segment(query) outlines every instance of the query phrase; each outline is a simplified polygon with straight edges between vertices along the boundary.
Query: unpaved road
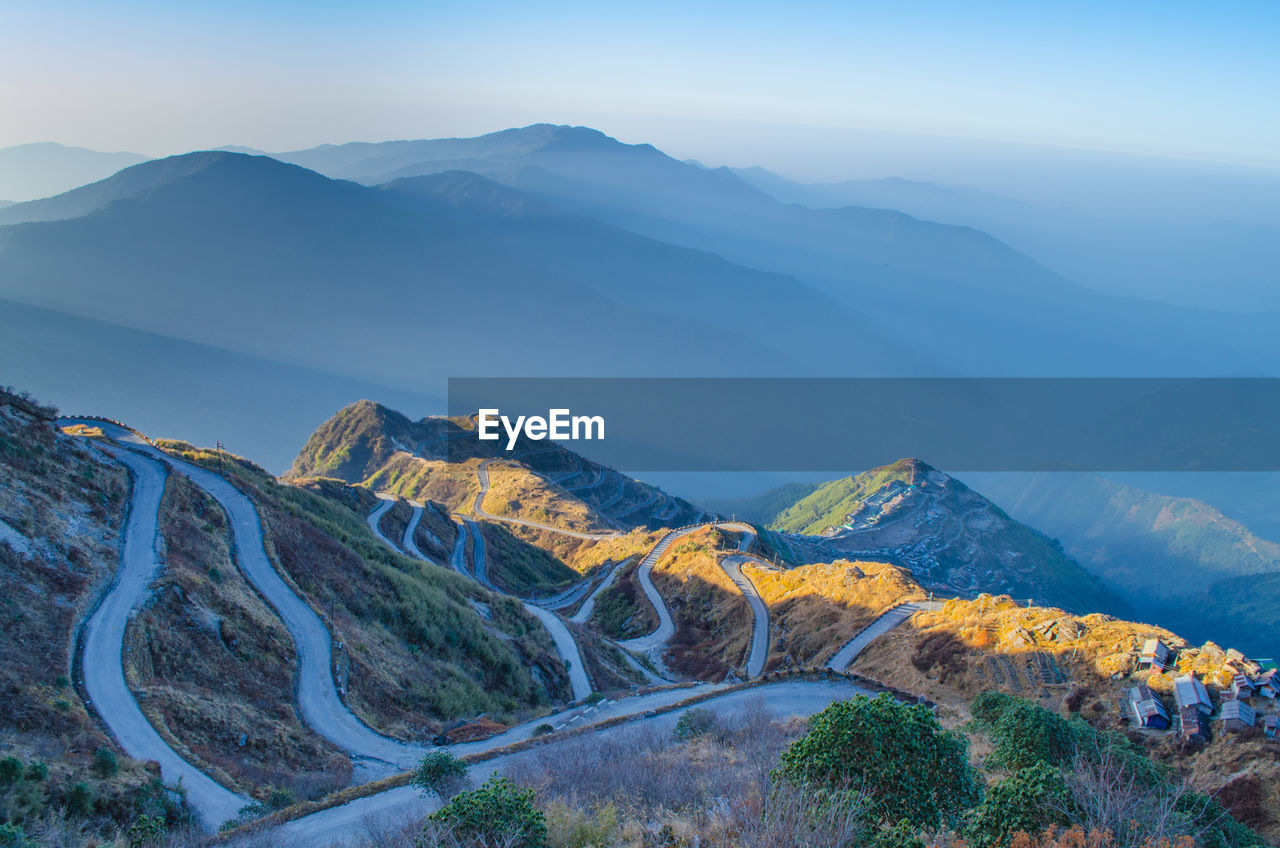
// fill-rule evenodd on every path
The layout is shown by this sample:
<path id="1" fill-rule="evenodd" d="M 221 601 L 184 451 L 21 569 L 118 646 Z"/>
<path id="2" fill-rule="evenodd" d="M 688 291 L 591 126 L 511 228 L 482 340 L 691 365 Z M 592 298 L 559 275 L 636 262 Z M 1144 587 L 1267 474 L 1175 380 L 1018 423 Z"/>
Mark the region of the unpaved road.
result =
<path id="1" fill-rule="evenodd" d="M 128 517 L 123 535 L 121 566 L 115 581 L 85 625 L 82 661 L 84 684 L 90 703 L 125 752 L 134 759 L 159 762 L 163 780 L 170 785 L 180 782 L 187 790 L 187 800 L 206 829 L 215 831 L 223 822 L 235 818 L 240 808 L 252 801 L 220 785 L 177 754 L 146 719 L 127 686 L 123 671 L 123 637 L 134 608 L 148 595 L 150 583 L 160 569 L 156 553 L 158 513 L 167 476 L 164 465 L 126 450 L 103 446 L 104 450 L 130 469 L 132 481 Z"/>

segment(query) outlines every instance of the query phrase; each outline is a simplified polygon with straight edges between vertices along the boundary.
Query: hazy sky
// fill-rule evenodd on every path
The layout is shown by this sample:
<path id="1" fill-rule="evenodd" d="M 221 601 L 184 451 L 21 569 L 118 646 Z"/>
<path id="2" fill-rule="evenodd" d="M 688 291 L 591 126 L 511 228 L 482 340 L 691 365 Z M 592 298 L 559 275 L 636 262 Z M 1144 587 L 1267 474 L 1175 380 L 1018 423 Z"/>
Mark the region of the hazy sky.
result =
<path id="1" fill-rule="evenodd" d="M 277 151 L 337 141 L 465 135 L 540 121 L 593 125 L 627 141 L 653 141 L 676 155 L 703 158 L 717 164 L 750 155 L 749 140 L 866 130 L 981 138 L 1147 153 L 1280 167 L 1280 9 L 1276 2 L 1025 2 L 887 2 L 689 3 L 454 2 L 231 0 L 1 0 L 0 5 L 0 146 L 43 140 L 156 155 L 233 143 Z"/>

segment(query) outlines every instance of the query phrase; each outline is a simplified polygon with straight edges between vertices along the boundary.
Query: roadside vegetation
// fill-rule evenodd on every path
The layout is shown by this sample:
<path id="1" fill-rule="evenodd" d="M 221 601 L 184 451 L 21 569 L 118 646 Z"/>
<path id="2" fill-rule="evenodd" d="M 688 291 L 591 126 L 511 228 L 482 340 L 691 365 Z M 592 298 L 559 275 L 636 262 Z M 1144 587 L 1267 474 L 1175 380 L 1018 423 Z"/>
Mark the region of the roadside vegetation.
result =
<path id="1" fill-rule="evenodd" d="M 728 718 L 698 707 L 685 712 L 675 724 L 643 725 L 609 736 L 566 741 L 519 758 L 478 786 L 468 780 L 459 788 L 459 769 L 447 762 L 425 762 L 417 783 L 432 793 L 446 780 L 445 805 L 425 820 L 351 844 L 363 848 L 814 848 L 1244 848 L 1266 844 L 1212 798 L 1191 788 L 1179 773 L 1151 759 L 1119 735 L 1097 731 L 1079 718 L 1065 719 L 1026 700 L 990 693 L 972 703 L 973 721 L 960 728 L 945 728 L 926 705 L 900 703 L 887 695 L 837 702 L 809 720 L 778 721 L 760 701 Z"/>

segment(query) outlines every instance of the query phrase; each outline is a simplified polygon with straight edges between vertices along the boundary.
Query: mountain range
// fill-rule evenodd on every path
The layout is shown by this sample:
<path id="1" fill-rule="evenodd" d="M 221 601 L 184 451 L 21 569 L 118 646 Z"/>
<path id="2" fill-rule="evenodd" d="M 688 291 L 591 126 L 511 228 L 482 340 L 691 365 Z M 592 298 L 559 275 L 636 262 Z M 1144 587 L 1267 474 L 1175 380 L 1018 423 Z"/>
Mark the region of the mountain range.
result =
<path id="1" fill-rule="evenodd" d="M 49 142 L 21 145 L 0 149 L 0 199 L 10 202 L 19 202 L 54 195 L 107 177 L 123 168 L 145 161 L 149 157 L 127 152 L 106 153 L 79 147 L 71 147 Z"/>
<path id="2" fill-rule="evenodd" d="M 1280 265 L 1280 232 L 1275 221 L 1253 220 L 1245 213 L 1237 220 L 1204 217 L 1177 221 L 1156 221 L 1083 212 L 1064 206 L 1041 206 L 976 189 L 901 178 L 860 179 L 833 183 L 798 183 L 757 167 L 733 170 L 743 180 L 781 201 L 822 209 L 849 206 L 894 210 L 930 221 L 979 229 L 1030 255 L 1067 278 L 1106 293 L 1165 301 L 1185 306 L 1248 312 L 1280 309 L 1277 269 Z"/>

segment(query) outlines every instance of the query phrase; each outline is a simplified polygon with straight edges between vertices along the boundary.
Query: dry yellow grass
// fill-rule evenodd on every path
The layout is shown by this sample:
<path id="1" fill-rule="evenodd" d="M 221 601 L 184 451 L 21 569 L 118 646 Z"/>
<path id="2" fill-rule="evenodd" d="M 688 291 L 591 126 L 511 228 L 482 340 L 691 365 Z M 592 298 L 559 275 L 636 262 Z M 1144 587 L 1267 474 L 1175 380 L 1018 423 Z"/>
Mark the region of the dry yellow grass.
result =
<path id="1" fill-rule="evenodd" d="M 551 531 L 516 525 L 507 525 L 513 535 L 550 553 L 580 574 L 587 574 L 601 565 L 613 563 L 648 552 L 663 534 L 659 531 L 651 531 L 641 528 L 621 536 L 597 540 L 582 539 Z"/>
<path id="2" fill-rule="evenodd" d="M 767 669 L 822 665 L 844 644 L 883 612 L 905 601 L 923 598 L 926 594 L 904 569 L 886 563 L 838 561 L 834 563 L 809 565 L 788 569 L 778 569 L 750 564 L 743 566 L 743 573 L 751 579 L 769 608 L 771 629 L 771 649 Z"/>
<path id="3" fill-rule="evenodd" d="M 445 504 L 450 511 L 468 511 L 479 488 L 475 472 L 481 460 L 475 459 L 454 463 L 437 460 L 427 460 L 402 452 L 396 454 L 372 476 L 360 484 L 378 491 L 387 491 L 407 499 L 421 501 L 429 499 Z"/>
<path id="4" fill-rule="evenodd" d="M 670 609 L 676 628 L 668 650 L 668 665 L 674 670 L 689 677 L 705 680 L 720 680 L 731 674 L 743 676 L 752 630 L 753 618 L 747 601 L 719 564 L 719 556 L 734 546 L 728 535 L 714 528 L 704 528 L 677 541 L 654 566 L 653 581 Z"/>
<path id="5" fill-rule="evenodd" d="M 484 501 L 484 509 L 493 515 L 530 520 L 560 528 L 582 532 L 598 532 L 612 530 L 585 503 L 569 494 L 539 475 L 518 464 L 503 462 L 491 462 L 488 467 L 490 489 Z"/>

